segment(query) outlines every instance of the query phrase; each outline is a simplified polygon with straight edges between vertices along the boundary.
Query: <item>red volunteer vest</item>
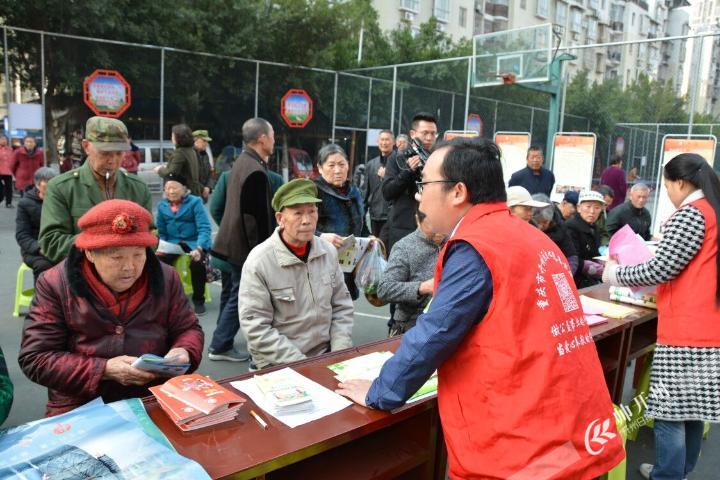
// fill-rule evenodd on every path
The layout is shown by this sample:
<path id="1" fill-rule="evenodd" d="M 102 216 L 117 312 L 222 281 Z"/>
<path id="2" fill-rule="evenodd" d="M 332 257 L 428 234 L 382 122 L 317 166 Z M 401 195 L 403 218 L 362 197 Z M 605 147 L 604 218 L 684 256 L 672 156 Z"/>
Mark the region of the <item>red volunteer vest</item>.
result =
<path id="1" fill-rule="evenodd" d="M 703 243 L 699 251 L 677 278 L 658 286 L 658 343 L 676 346 L 709 347 L 720 347 L 720 311 L 715 302 L 717 280 L 716 258 L 718 243 L 715 212 L 707 200 L 703 198 L 689 204 L 699 209 L 705 220 L 705 234 Z"/>
<path id="2" fill-rule="evenodd" d="M 602 475 L 620 462 L 625 455 L 613 414 L 613 409 L 595 346 L 584 318 L 570 268 L 563 254 L 547 236 L 529 224 L 511 216 L 505 204 L 478 204 L 468 212 L 439 256 L 435 276 L 435 286 L 441 281 L 444 255 L 449 244 L 462 240 L 473 246 L 484 259 L 492 275 L 493 297 L 486 315 L 439 370 L 438 403 L 448 451 L 451 477 L 462 479 L 509 479 L 516 480 L 565 479 L 588 479 Z"/>

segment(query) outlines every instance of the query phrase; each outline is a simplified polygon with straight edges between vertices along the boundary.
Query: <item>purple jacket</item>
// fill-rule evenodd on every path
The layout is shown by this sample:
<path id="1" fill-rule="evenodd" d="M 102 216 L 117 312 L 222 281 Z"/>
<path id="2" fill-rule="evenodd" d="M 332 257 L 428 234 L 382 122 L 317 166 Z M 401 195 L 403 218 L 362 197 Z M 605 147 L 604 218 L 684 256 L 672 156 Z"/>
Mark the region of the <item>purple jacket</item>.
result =
<path id="1" fill-rule="evenodd" d="M 609 186 L 613 189 L 615 195 L 612 203 L 608 207 L 608 211 L 625 202 L 627 187 L 625 170 L 614 166 L 609 166 L 602 172 L 600 183 Z"/>

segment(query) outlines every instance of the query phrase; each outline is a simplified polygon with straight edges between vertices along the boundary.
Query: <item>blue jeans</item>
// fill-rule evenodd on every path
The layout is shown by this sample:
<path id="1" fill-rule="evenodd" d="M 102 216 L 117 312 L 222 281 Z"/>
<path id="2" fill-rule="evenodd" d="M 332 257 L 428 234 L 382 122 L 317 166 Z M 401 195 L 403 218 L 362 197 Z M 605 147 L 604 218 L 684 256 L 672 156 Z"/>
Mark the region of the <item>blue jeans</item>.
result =
<path id="1" fill-rule="evenodd" d="M 682 480 L 694 469 L 700 453 L 704 427 L 704 423 L 700 421 L 669 421 L 655 420 L 654 425 L 656 460 L 651 475 L 651 480 Z"/>
<path id="2" fill-rule="evenodd" d="M 239 329 L 238 299 L 238 295 L 241 272 L 241 268 L 234 265 L 231 277 L 231 289 L 227 301 L 218 318 L 217 325 L 209 348 L 212 353 L 219 353 L 227 351 L 233 348 L 234 343 L 234 339 Z"/>

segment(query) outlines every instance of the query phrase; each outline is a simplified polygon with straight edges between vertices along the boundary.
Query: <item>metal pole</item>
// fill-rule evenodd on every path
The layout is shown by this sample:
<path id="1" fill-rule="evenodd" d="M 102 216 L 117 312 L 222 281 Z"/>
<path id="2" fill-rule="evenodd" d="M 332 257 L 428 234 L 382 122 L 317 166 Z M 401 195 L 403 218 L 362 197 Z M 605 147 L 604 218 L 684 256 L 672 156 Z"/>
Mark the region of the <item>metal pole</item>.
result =
<path id="1" fill-rule="evenodd" d="M 699 42 L 699 47 L 697 57 L 695 57 L 695 48 L 693 48 L 693 55 L 696 59 L 694 77 L 697 81 L 691 82 L 691 100 L 687 136 L 689 139 L 692 134 L 692 129 L 698 91 L 697 84 L 700 80 L 700 67 L 702 59 L 702 54 L 704 38 L 694 39 L 694 42 Z"/>
<path id="2" fill-rule="evenodd" d="M 371 107 L 372 92 L 373 80 L 374 79 L 370 78 L 369 83 L 368 97 L 367 116 L 366 126 L 365 147 L 365 163 L 367 163 L 368 149 L 368 136 L 370 127 Z"/>
<path id="3" fill-rule="evenodd" d="M 391 102 L 390 125 L 390 130 L 394 132 L 395 103 L 396 90 L 397 72 L 397 67 L 393 67 L 392 96 Z"/>
<path id="4" fill-rule="evenodd" d="M 656 162 L 657 160 L 657 152 L 659 137 L 659 124 L 656 125 L 655 143 L 654 148 L 652 166 L 654 172 L 655 161 Z"/>
<path id="5" fill-rule="evenodd" d="M 469 113 L 470 95 L 470 89 L 472 69 L 472 57 L 468 57 L 468 68 L 466 82 L 466 92 L 464 116 L 463 130 L 467 130 L 467 125 Z"/>
<path id="6" fill-rule="evenodd" d="M 258 104 L 259 92 L 259 83 L 260 67 L 260 63 L 256 61 L 256 66 L 255 87 L 254 110 L 254 117 L 258 118 L 259 114 Z"/>
<path id="7" fill-rule="evenodd" d="M 402 132 L 402 122 L 403 108 L 404 94 L 404 90 L 401 86 L 400 91 L 399 105 L 398 118 L 398 132 Z"/>
<path id="8" fill-rule="evenodd" d="M 564 131 L 565 102 L 567 86 L 567 69 L 565 66 L 565 62 L 562 62 L 561 65 L 562 73 L 561 78 L 563 79 L 562 88 L 562 95 L 560 101 L 560 108 L 559 129 L 560 133 Z"/>
<path id="9" fill-rule="evenodd" d="M 455 101 L 455 93 L 452 93 L 451 113 L 450 114 L 450 130 L 453 130 L 454 115 Z"/>
<path id="10" fill-rule="evenodd" d="M 162 163 L 164 160 L 163 147 L 164 133 L 164 86 L 165 54 L 165 50 L 163 47 L 161 50 L 160 75 L 160 99 L 159 122 L 159 138 L 160 142 L 159 155 L 159 161 Z"/>
<path id="11" fill-rule="evenodd" d="M 338 78 L 338 74 L 336 71 L 334 78 L 333 106 L 332 127 L 332 142 L 335 143 L 336 118 L 337 108 L 337 100 Z"/>
<path id="12" fill-rule="evenodd" d="M 531 108 L 530 126 L 529 130 L 530 136 L 530 140 L 532 143 L 532 135 L 534 120 L 534 113 L 535 109 L 533 108 Z"/>
<path id="13" fill-rule="evenodd" d="M 3 27 L 4 51 L 4 62 L 6 97 L 6 105 L 8 116 L 8 139 L 11 146 L 11 120 L 9 115 L 9 111 L 11 100 L 12 100 L 11 87 L 9 68 L 8 44 L 7 39 L 7 27 Z"/>
<path id="14" fill-rule="evenodd" d="M 498 107 L 499 101 L 496 100 L 495 103 L 493 121 L 493 127 L 494 133 L 498 131 L 497 124 L 497 117 Z"/>
<path id="15" fill-rule="evenodd" d="M 43 153 L 44 163 L 47 167 L 48 162 L 47 155 L 48 150 L 47 137 L 46 113 L 45 111 L 46 107 L 45 102 L 45 57 L 44 40 L 45 36 L 43 32 L 40 37 L 41 41 L 41 75 L 40 82 L 41 98 L 42 112 L 43 142 Z"/>

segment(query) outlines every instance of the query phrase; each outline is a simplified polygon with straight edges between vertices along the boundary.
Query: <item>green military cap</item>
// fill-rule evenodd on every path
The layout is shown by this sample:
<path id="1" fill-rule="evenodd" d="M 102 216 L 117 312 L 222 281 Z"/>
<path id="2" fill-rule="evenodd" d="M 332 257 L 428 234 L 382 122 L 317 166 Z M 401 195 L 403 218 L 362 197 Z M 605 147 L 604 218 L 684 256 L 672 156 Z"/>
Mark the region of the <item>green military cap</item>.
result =
<path id="1" fill-rule="evenodd" d="M 276 192 L 272 200 L 272 207 L 277 213 L 286 207 L 300 204 L 313 203 L 318 203 L 323 202 L 317 197 L 318 191 L 314 182 L 305 178 L 297 178 L 281 186 Z"/>
<path id="2" fill-rule="evenodd" d="M 193 137 L 197 139 L 198 138 L 200 138 L 208 142 L 212 141 L 212 139 L 209 135 L 209 134 L 208 130 L 197 130 L 192 132 Z"/>
<path id="3" fill-rule="evenodd" d="M 85 139 L 93 144 L 99 151 L 126 151 L 130 150 L 128 131 L 124 123 L 120 120 L 106 117 L 95 116 L 88 119 L 86 124 Z"/>

